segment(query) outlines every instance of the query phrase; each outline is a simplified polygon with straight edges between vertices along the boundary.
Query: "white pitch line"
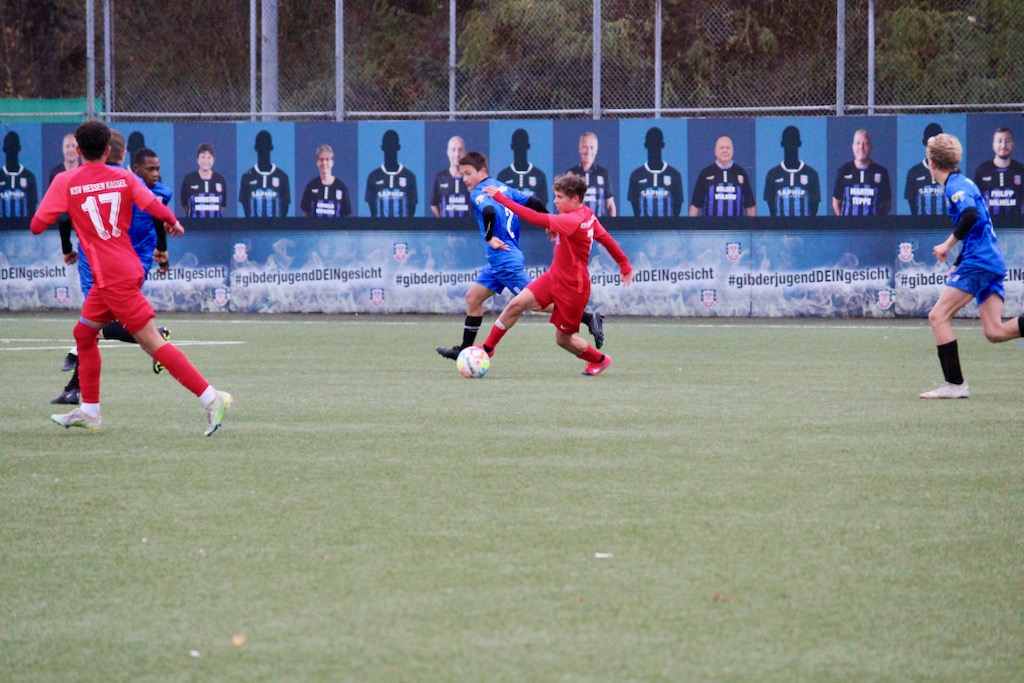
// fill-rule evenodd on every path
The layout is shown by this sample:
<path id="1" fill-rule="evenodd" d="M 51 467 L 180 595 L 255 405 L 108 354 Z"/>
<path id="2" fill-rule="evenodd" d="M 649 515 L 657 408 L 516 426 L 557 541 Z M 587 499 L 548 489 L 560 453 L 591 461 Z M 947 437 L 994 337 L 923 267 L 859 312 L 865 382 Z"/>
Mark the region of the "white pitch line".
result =
<path id="1" fill-rule="evenodd" d="M 172 343 L 176 346 L 231 345 L 239 345 L 248 343 L 243 341 L 199 341 L 177 340 Z M 70 348 L 70 344 L 66 343 L 59 346 L 42 346 L 16 347 L 0 346 L 0 351 L 21 351 L 50 350 L 66 350 Z M 129 348 L 138 348 L 138 344 L 132 344 L 114 341 L 109 341 L 106 343 L 100 343 L 99 347 L 104 350 L 110 349 Z"/>

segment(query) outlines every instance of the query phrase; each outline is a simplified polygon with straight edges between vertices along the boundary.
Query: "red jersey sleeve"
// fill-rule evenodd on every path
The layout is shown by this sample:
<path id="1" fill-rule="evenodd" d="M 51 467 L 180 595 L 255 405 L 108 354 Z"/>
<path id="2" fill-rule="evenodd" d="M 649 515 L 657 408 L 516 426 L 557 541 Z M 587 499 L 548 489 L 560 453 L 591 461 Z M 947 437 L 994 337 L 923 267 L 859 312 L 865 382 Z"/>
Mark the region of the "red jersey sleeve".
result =
<path id="1" fill-rule="evenodd" d="M 580 217 L 573 212 L 568 214 L 551 214 L 539 212 L 519 204 L 498 191 L 493 198 L 521 218 L 535 225 L 566 235 L 572 234 L 579 228 L 581 221 Z"/>
<path id="2" fill-rule="evenodd" d="M 40 234 L 57 219 L 60 214 L 67 212 L 67 179 L 64 174 L 57 174 L 40 203 L 30 223 L 30 229 L 33 234 Z"/>
<path id="3" fill-rule="evenodd" d="M 599 221 L 595 220 L 594 225 L 594 239 L 600 243 L 610 254 L 619 266 L 621 274 L 624 275 L 632 271 L 632 267 L 625 253 L 606 229 L 601 225 Z"/>

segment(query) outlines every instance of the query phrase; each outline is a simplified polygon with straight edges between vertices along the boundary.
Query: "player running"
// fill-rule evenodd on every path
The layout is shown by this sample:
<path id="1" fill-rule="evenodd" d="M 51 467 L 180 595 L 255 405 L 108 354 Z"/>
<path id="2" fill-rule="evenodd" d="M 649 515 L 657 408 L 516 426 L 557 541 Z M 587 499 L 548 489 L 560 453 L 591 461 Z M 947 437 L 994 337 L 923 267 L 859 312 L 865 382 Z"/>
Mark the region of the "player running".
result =
<path id="1" fill-rule="evenodd" d="M 593 348 L 577 335 L 581 319 L 590 294 L 589 255 L 595 239 L 603 245 L 619 265 L 622 284 L 629 286 L 633 278 L 632 267 L 626 255 L 597 219 L 592 210 L 583 204 L 587 191 L 587 181 L 570 173 L 557 177 L 554 184 L 555 203 L 560 215 L 540 213 L 518 203 L 495 186 L 486 187 L 483 192 L 516 215 L 557 235 L 552 263 L 549 269 L 513 298 L 500 315 L 484 344 L 484 349 L 493 356 L 495 347 L 524 311 L 538 307 L 553 306 L 550 322 L 556 327 L 555 339 L 558 345 L 587 362 L 583 375 L 598 376 L 612 363 L 611 357 Z"/>
<path id="2" fill-rule="evenodd" d="M 168 269 L 166 234 L 162 222 L 157 226 L 150 214 L 133 205 L 132 210 L 133 214 L 130 235 L 133 247 L 146 273 L 157 263 L 162 273 Z M 145 147 L 136 152 L 136 161 L 133 165 L 134 172 L 146 182 L 148 188 L 165 204 L 170 205 L 171 189 L 159 181 L 160 163 L 156 153 Z M 58 220 L 65 263 L 70 265 L 77 262 L 83 298 L 87 296 L 93 285 L 93 273 L 84 249 L 80 255 L 74 251 L 70 238 L 72 229 L 69 217 L 63 213 Z M 79 404 L 81 399 L 78 365 L 78 350 L 75 346 L 67 354 L 61 367 L 62 371 L 73 371 L 71 378 L 58 395 L 49 402 L 53 404 Z M 125 153 L 125 140 L 122 134 L 111 129 L 110 149 L 106 164 L 118 167 L 122 165 Z M 119 321 L 115 320 L 103 327 L 99 337 L 106 340 L 116 340 L 128 343 L 138 343 Z M 170 337 L 170 329 L 158 326 L 158 331 L 165 340 Z M 164 368 L 154 359 L 153 369 L 158 375 Z"/>
<path id="3" fill-rule="evenodd" d="M 968 398 L 970 394 L 968 385 L 962 376 L 957 343 L 951 324 L 954 315 L 973 299 L 977 301 L 984 334 L 991 343 L 1004 342 L 1021 337 L 1024 332 L 1024 316 L 1003 321 L 1005 261 L 996 239 L 986 201 L 978 186 L 960 172 L 959 165 L 962 158 L 962 146 L 956 137 L 946 134 L 940 134 L 929 139 L 927 146 L 927 158 L 933 179 L 943 187 L 949 215 L 956 227 L 953 233 L 942 243 L 932 249 L 938 261 L 945 261 L 951 248 L 959 241 L 964 242 L 947 284 L 929 315 L 945 382 L 935 389 L 919 395 L 926 399 Z"/>
<path id="4" fill-rule="evenodd" d="M 525 258 L 519 246 L 520 222 L 516 214 L 505 209 L 484 192 L 487 187 L 499 188 L 520 203 L 540 213 L 548 213 L 543 202 L 525 193 L 512 189 L 490 177 L 487 157 L 480 152 L 469 152 L 459 160 L 459 171 L 466 186 L 470 191 L 470 201 L 483 238 L 488 263 L 466 294 L 467 311 L 461 344 L 453 347 L 437 347 L 437 353 L 455 361 L 462 349 L 473 345 L 482 322 L 484 301 L 507 289 L 515 296 L 521 293 L 531 280 L 525 269 Z M 604 342 L 602 313 L 585 313 L 582 318 L 594 337 L 597 348 L 601 348 Z M 540 311 L 542 307 L 533 309 Z"/>
<path id="5" fill-rule="evenodd" d="M 101 121 L 86 121 L 75 130 L 78 149 L 85 162 L 79 168 L 57 175 L 31 221 L 31 232 L 41 234 L 63 211 L 69 214 L 81 248 L 88 256 L 95 282 L 84 302 L 81 316 L 73 331 L 79 351 L 82 405 L 66 414 L 51 415 L 53 421 L 66 428 L 74 426 L 94 430 L 101 429 L 100 395 L 101 359 L 97 339 L 99 330 L 115 319 L 120 321 L 145 351 L 166 368 L 171 375 L 200 399 L 205 409 L 207 427 L 203 436 L 210 436 L 218 430 L 233 399 L 229 393 L 214 389 L 182 352 L 162 338 L 153 321 L 154 311 L 141 292 L 145 273 L 129 237 L 134 203 L 167 225 L 168 235 L 181 236 L 185 229 L 171 211 L 130 171 L 105 165 L 110 149 L 110 129 Z"/>

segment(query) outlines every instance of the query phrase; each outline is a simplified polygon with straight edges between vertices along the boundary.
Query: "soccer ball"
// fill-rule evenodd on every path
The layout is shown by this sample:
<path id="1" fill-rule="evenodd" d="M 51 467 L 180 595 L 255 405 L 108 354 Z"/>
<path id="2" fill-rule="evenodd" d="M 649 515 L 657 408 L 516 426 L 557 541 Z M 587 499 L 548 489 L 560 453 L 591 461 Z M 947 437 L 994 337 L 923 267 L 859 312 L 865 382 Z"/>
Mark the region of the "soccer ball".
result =
<path id="1" fill-rule="evenodd" d="M 470 346 L 461 350 L 457 358 L 456 362 L 459 373 L 466 378 L 482 378 L 487 372 L 490 365 L 490 358 L 485 350 L 480 346 Z"/>

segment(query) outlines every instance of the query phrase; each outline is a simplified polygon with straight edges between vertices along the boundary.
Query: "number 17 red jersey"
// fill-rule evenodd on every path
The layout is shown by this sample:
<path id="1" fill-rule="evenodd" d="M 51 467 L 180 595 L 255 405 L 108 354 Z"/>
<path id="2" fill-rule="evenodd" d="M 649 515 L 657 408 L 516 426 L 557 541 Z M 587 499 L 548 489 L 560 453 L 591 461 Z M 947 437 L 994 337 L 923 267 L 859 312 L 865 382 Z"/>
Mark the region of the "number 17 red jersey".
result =
<path id="1" fill-rule="evenodd" d="M 55 221 L 60 213 L 68 213 L 91 268 L 96 286 L 103 287 L 126 281 L 141 281 L 145 274 L 129 237 L 134 204 L 171 226 L 178 222 L 172 213 L 132 171 L 98 162 L 88 162 L 77 168 L 57 175 L 44 196 L 31 222 L 31 229 L 34 234 L 39 234 Z"/>

